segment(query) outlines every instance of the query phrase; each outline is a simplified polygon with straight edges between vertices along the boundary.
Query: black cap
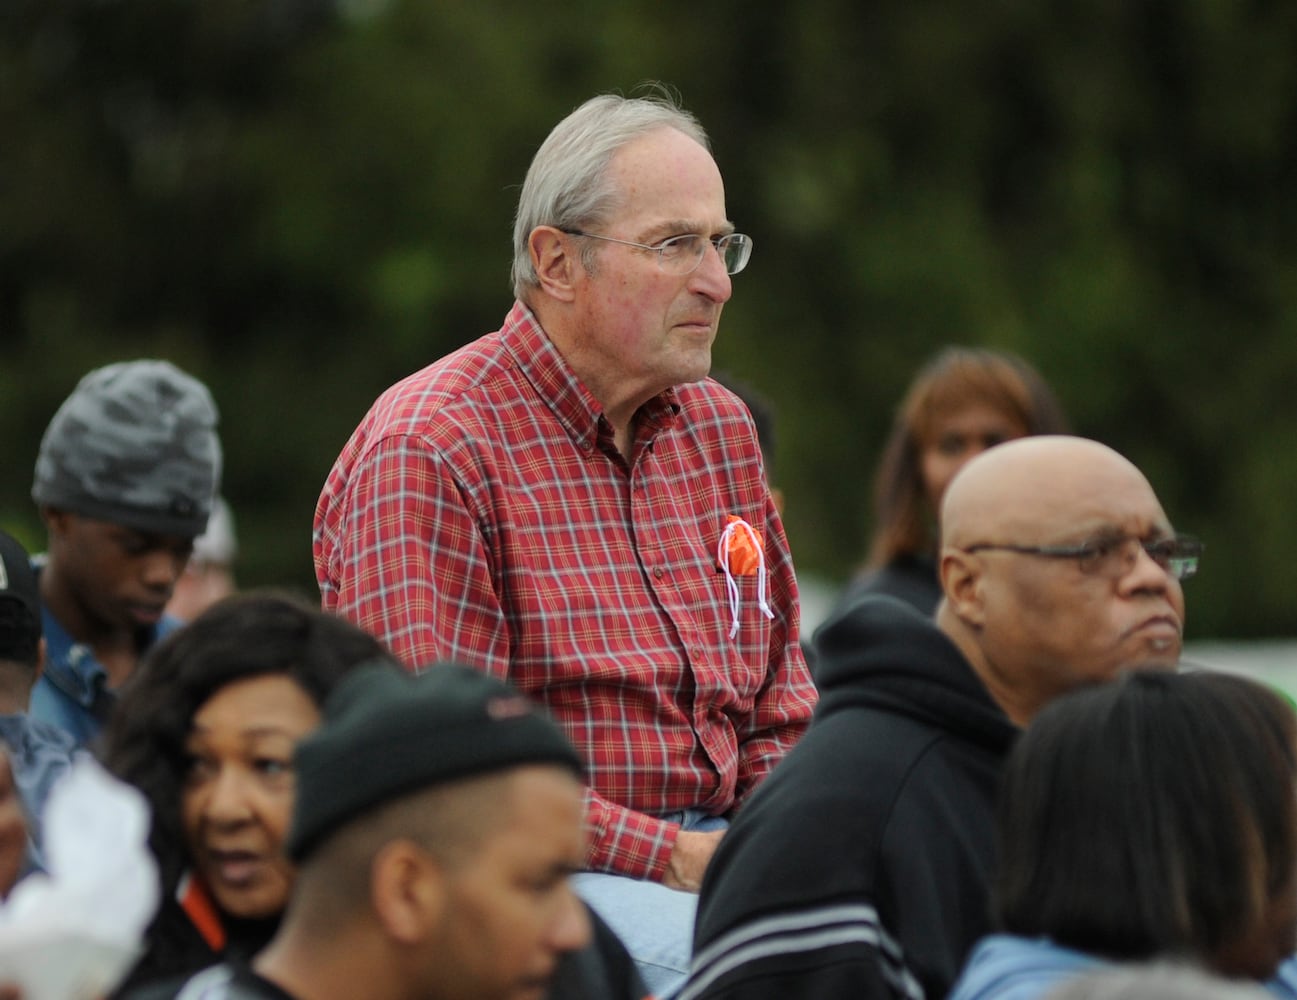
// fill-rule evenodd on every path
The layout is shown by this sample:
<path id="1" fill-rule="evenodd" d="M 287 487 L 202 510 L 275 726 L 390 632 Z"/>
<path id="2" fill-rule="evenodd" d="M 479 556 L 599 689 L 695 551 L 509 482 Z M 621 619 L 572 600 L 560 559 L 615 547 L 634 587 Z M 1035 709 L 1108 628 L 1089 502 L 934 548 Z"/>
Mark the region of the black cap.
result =
<path id="1" fill-rule="evenodd" d="M 0 603 L 19 605 L 22 610 L 12 614 L 6 614 L 0 621 L 0 660 L 25 663 L 34 668 L 39 660 L 39 644 L 42 634 L 42 621 L 37 578 L 26 549 L 12 536 L 0 529 Z"/>
<path id="2" fill-rule="evenodd" d="M 29 554 L 19 541 L 0 529 L 0 597 L 12 598 L 23 604 L 39 624 L 40 618 L 40 601 L 36 575 L 32 567 Z"/>
<path id="3" fill-rule="evenodd" d="M 456 780 L 529 764 L 554 764 L 582 774 L 581 758 L 555 724 L 532 701 L 512 687 L 475 669 L 456 664 L 437 664 L 414 676 L 388 664 L 371 664 L 352 670 L 326 702 L 324 724 L 296 748 L 296 809 L 285 850 L 298 863 L 333 832 L 359 816 L 400 796 Z"/>

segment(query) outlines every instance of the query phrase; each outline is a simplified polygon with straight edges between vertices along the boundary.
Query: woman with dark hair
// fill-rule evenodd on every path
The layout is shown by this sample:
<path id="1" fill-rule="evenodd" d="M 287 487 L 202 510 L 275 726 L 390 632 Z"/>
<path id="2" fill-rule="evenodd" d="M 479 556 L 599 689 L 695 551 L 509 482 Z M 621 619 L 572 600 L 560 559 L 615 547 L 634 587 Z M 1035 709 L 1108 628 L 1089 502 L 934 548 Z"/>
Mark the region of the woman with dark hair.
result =
<path id="1" fill-rule="evenodd" d="M 1069 432 L 1062 408 L 1043 378 L 1021 358 L 1003 351 L 949 346 L 921 368 L 899 406 L 875 476 L 874 529 L 865 566 L 845 590 L 839 602 L 842 607 L 867 594 L 887 594 L 901 599 L 930 615 L 942 596 L 935 563 L 937 515 L 946 486 L 966 461 L 995 444 L 1025 436 Z"/>
<path id="2" fill-rule="evenodd" d="M 1287 701 L 1272 689 L 1241 676 L 1211 672 L 1163 673 L 1134 672 L 1115 682 L 1068 695 L 1047 706 L 1030 725 L 1011 754 L 1001 793 L 998 821 L 998 868 L 992 884 L 993 917 L 1001 932 L 978 943 L 951 995 L 951 1000 L 1034 1000 L 1073 976 L 1116 962 L 1164 959 L 1190 962 L 1226 977 L 1264 982 L 1275 995 L 1297 998 L 1297 798 L 1297 718 Z"/>
<path id="3" fill-rule="evenodd" d="M 375 638 L 351 623 L 283 594 L 253 591 L 221 601 L 155 646 L 124 688 L 106 730 L 103 755 L 110 770 L 143 791 L 153 810 L 151 845 L 159 866 L 164 901 L 147 935 L 146 952 L 120 991 L 198 971 L 226 954 L 250 956 L 273 936 L 295 874 L 280 848 L 291 816 L 294 791 L 292 756 L 295 743 L 318 725 L 324 700 L 347 671 L 364 662 L 395 662 Z"/>

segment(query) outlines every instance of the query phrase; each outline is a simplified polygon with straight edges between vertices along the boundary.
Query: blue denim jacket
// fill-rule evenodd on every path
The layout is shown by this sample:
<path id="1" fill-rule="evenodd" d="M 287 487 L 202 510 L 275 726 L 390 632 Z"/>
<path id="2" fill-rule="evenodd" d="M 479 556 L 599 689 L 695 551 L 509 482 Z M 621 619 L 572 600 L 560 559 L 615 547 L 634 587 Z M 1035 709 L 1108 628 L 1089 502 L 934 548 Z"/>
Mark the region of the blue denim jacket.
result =
<path id="1" fill-rule="evenodd" d="M 107 688 L 107 674 L 89 646 L 76 642 L 47 609 L 42 606 L 42 620 L 47 649 L 46 665 L 32 692 L 29 716 L 66 730 L 81 746 L 91 744 L 97 737 L 116 699 L 115 693 Z M 180 619 L 167 615 L 156 625 L 151 627 L 144 649 L 150 647 L 160 639 L 183 624 Z"/>
<path id="2" fill-rule="evenodd" d="M 15 784 L 27 818 L 28 846 L 24 871 L 44 870 L 42 825 L 45 804 L 51 789 L 67 772 L 78 757 L 86 753 L 67 732 L 19 713 L 0 715 L 0 742 L 7 747 Z"/>

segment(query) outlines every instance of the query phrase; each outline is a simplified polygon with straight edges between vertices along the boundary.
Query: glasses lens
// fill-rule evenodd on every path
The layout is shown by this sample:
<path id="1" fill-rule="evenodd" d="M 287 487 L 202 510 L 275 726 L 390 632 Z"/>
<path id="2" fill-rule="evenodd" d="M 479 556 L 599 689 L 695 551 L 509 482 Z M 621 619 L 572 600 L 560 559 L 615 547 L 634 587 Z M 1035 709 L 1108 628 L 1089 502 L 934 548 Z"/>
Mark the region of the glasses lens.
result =
<path id="1" fill-rule="evenodd" d="M 751 255 L 752 245 L 750 238 L 742 234 L 731 234 L 718 242 L 718 248 L 721 252 L 728 273 L 732 275 L 741 272 L 746 266 Z"/>
<path id="2" fill-rule="evenodd" d="M 1079 568 L 1083 573 L 1107 576 L 1120 576 L 1124 572 L 1127 562 L 1127 543 L 1131 540 L 1113 539 L 1087 543 L 1076 550 Z"/>
<path id="3" fill-rule="evenodd" d="M 1158 563 L 1163 565 L 1171 575 L 1180 580 L 1188 579 L 1196 574 L 1203 544 L 1196 539 L 1182 536 L 1174 539 L 1169 539 L 1160 543 L 1161 552 L 1157 554 L 1150 552 Z"/>
<path id="4" fill-rule="evenodd" d="M 736 274 L 743 270 L 747 264 L 751 254 L 752 242 L 746 235 L 732 234 L 713 241 L 701 236 L 687 234 L 664 241 L 657 247 L 660 266 L 666 272 L 679 275 L 691 273 L 699 266 L 710 243 L 716 247 L 729 274 Z"/>
<path id="5" fill-rule="evenodd" d="M 666 240 L 658 246 L 658 256 L 661 269 L 672 274 L 685 274 L 690 273 L 697 268 L 702 259 L 707 243 L 703 238 L 695 235 L 683 235 Z"/>

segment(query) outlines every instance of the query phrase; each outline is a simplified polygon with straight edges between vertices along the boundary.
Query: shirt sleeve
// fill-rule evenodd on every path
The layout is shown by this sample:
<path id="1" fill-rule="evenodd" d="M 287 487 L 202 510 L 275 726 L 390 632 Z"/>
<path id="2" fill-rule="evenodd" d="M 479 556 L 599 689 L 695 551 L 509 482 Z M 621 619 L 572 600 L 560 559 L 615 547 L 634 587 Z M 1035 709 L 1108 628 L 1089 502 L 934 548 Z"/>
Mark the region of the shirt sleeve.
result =
<path id="1" fill-rule="evenodd" d="M 586 790 L 586 827 L 588 838 L 586 865 L 591 871 L 602 871 L 638 879 L 661 881 L 666 872 L 680 826 L 611 802 L 590 788 Z"/>
<path id="2" fill-rule="evenodd" d="M 769 570 L 770 606 L 776 617 L 771 629 L 767 677 L 745 727 L 739 734 L 739 759 L 733 810 L 738 808 L 770 771 L 798 741 L 808 726 L 817 700 L 817 693 L 800 644 L 800 615 L 799 596 L 789 548 L 781 521 L 771 499 L 767 495 L 765 529 Z"/>
<path id="3" fill-rule="evenodd" d="M 346 504 L 333 533 L 329 572 L 333 593 L 326 593 L 326 606 L 369 630 L 413 670 L 441 661 L 466 662 L 502 679 L 508 679 L 509 633 L 493 580 L 490 555 L 463 491 L 435 451 L 418 438 L 387 438 L 368 451 L 349 471 L 345 496 L 334 501 Z"/>
<path id="4" fill-rule="evenodd" d="M 473 513 L 468 484 L 458 482 L 439 454 L 417 438 L 390 438 L 373 447 L 349 472 L 343 514 L 333 532 L 325 605 L 372 632 L 412 669 L 446 661 L 462 662 L 509 681 L 509 624 L 496 590 L 493 555 L 486 541 L 486 528 Z M 614 803 L 588 788 L 586 797 L 587 865 L 591 869 L 660 881 L 667 868 L 679 826 Z"/>

